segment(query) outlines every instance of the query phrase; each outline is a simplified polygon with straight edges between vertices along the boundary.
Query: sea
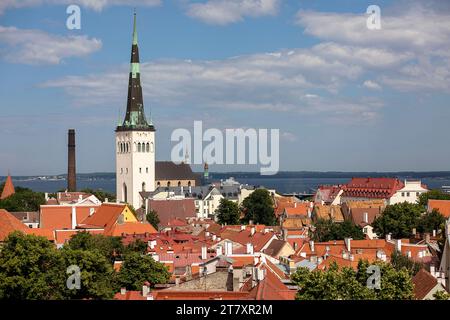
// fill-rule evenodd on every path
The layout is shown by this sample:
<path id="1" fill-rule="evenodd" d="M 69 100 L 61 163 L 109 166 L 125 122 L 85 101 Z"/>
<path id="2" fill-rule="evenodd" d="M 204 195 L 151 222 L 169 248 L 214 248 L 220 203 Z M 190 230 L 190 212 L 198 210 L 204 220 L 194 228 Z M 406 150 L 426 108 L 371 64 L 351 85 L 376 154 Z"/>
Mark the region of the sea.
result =
<path id="1" fill-rule="evenodd" d="M 241 184 L 246 184 L 254 186 L 263 186 L 269 189 L 275 189 L 277 192 L 287 194 L 308 194 L 312 193 L 321 185 L 334 185 L 347 183 L 352 177 L 361 176 L 365 177 L 372 176 L 377 176 L 396 177 L 402 180 L 406 179 L 413 180 L 421 180 L 423 184 L 427 185 L 429 189 L 441 189 L 450 186 L 450 172 L 436 173 L 416 173 L 412 172 L 404 173 L 351 173 L 333 172 L 307 173 L 303 172 L 295 173 L 290 172 L 273 176 L 261 176 L 255 173 L 221 173 L 213 174 L 211 181 L 217 181 L 226 179 L 232 177 Z M 66 189 L 67 183 L 64 175 L 59 176 L 27 177 L 12 177 L 15 186 L 26 187 L 38 192 L 45 192 L 52 193 Z M 113 173 L 85 174 L 77 176 L 77 189 L 81 190 L 87 188 L 115 193 L 115 178 Z M 0 177 L 0 181 L 4 181 L 5 177 Z"/>

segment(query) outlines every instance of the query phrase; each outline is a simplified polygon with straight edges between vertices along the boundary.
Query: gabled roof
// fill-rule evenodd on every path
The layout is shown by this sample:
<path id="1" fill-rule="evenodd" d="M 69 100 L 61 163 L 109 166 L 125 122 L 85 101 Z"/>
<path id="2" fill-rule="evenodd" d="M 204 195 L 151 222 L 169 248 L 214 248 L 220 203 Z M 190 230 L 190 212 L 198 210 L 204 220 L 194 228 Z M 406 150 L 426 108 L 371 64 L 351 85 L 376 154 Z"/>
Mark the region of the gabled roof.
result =
<path id="1" fill-rule="evenodd" d="M 432 276 L 429 272 L 422 268 L 413 278 L 412 281 L 414 285 L 414 294 L 416 299 L 420 300 L 424 299 L 431 290 L 438 284 L 437 279 Z"/>
<path id="2" fill-rule="evenodd" d="M 97 210 L 93 215 L 89 216 L 84 220 L 80 223 L 79 227 L 84 228 L 111 228 L 115 224 L 119 217 L 121 213 L 125 210 L 126 206 L 125 204 L 103 203 Z"/>
<path id="3" fill-rule="evenodd" d="M 344 221 L 344 218 L 341 207 L 337 205 L 326 205 L 316 204 L 314 208 L 314 212 L 315 218 L 320 219 L 324 219 L 328 220 L 331 219 L 337 222 L 341 222 Z"/>
<path id="4" fill-rule="evenodd" d="M 148 202 L 149 210 L 155 210 L 157 213 L 160 220 L 160 226 L 164 227 L 169 226 L 170 221 L 176 218 L 183 219 L 190 217 L 196 217 L 196 213 L 195 204 L 193 199 L 171 199 L 167 200 L 149 200 Z"/>
<path id="5" fill-rule="evenodd" d="M 15 189 L 13 184 L 12 179 L 10 175 L 8 175 L 6 179 L 4 187 L 0 197 L 0 199 L 4 199 L 14 194 L 15 193 Z"/>
<path id="6" fill-rule="evenodd" d="M 42 205 L 40 208 L 40 228 L 50 229 L 54 230 L 59 229 L 72 229 L 72 205 Z M 99 210 L 99 206 L 95 205 L 89 206 L 79 206 L 75 205 L 76 217 L 76 223 L 79 224 L 83 222 L 91 214 L 91 209 L 95 210 Z"/>
<path id="7" fill-rule="evenodd" d="M 155 161 L 155 180 L 190 180 L 195 181 L 199 178 L 197 174 L 193 173 L 193 172 L 189 164 L 184 163 L 176 164 L 171 161 Z"/>
<path id="8" fill-rule="evenodd" d="M 5 239 L 11 232 L 16 231 L 21 231 L 25 233 L 26 233 L 29 228 L 20 221 L 10 213 L 4 209 L 0 209 L 0 241 L 4 241 Z"/>

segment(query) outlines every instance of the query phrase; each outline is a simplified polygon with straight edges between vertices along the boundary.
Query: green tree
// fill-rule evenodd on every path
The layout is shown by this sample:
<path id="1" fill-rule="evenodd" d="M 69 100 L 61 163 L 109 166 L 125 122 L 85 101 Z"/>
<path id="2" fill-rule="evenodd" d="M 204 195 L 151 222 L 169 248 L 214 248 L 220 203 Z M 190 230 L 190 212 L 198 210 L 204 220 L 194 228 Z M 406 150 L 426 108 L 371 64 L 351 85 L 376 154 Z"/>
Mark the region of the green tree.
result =
<path id="1" fill-rule="evenodd" d="M 39 192 L 35 192 L 27 188 L 15 187 L 15 193 L 7 198 L 0 201 L 0 209 L 4 209 L 10 212 L 38 211 L 40 209 L 40 205 L 45 204 L 45 197 L 44 193 Z"/>
<path id="2" fill-rule="evenodd" d="M 64 297 L 71 299 L 112 299 L 115 293 L 114 276 L 114 271 L 109 260 L 97 250 L 73 250 L 65 246 L 60 252 L 63 260 L 65 268 L 62 270 L 66 271 L 69 266 L 74 265 L 80 267 L 81 278 L 80 276 L 81 284 L 80 289 L 69 289 L 65 286 L 64 293 Z"/>
<path id="3" fill-rule="evenodd" d="M 166 284 L 170 277 L 170 274 L 164 264 L 157 262 L 150 256 L 143 256 L 138 253 L 131 253 L 126 255 L 125 255 L 123 263 L 117 276 L 118 289 L 124 287 L 130 290 L 140 290 L 144 282 L 148 281 L 153 286 L 156 284 Z"/>
<path id="4" fill-rule="evenodd" d="M 137 239 L 133 242 L 132 242 L 125 247 L 125 254 L 128 254 L 132 252 L 143 254 L 144 254 L 147 252 L 148 244 L 140 239 Z"/>
<path id="5" fill-rule="evenodd" d="M 423 209 L 418 205 L 404 202 L 392 205 L 388 205 L 381 215 L 375 219 L 372 225 L 378 236 L 383 237 L 387 234 L 391 233 L 394 238 L 402 238 L 409 237 L 412 233 L 412 229 L 417 227 Z"/>
<path id="6" fill-rule="evenodd" d="M 83 231 L 84 232 L 79 232 L 72 236 L 68 243 L 64 246 L 68 248 L 68 249 L 75 250 L 92 251 L 96 250 L 112 263 L 116 258 L 121 256 L 124 251 L 124 247 L 122 241 L 120 237 L 114 237 L 106 236 L 99 234 L 93 234 Z"/>
<path id="7" fill-rule="evenodd" d="M 29 299 L 36 300 L 61 299 L 65 298 L 63 294 L 66 278 L 64 263 L 55 247 L 45 238 L 32 235 L 26 235 L 17 231 L 8 235 L 0 252 L 0 299 L 16 299 L 20 300 Z"/>
<path id="8" fill-rule="evenodd" d="M 430 233 L 434 230 L 438 231 L 439 230 L 445 230 L 445 223 L 446 219 L 445 218 L 439 211 L 435 210 L 431 211 L 433 212 L 426 213 L 421 216 L 418 221 L 417 227 L 417 231 L 421 233 L 426 233 L 424 232 Z"/>
<path id="9" fill-rule="evenodd" d="M 238 204 L 234 202 L 224 198 L 223 197 L 220 201 L 219 207 L 217 209 L 218 222 L 221 224 L 234 225 L 236 225 L 240 223 L 240 213 L 239 209 Z"/>
<path id="10" fill-rule="evenodd" d="M 450 200 L 450 194 L 444 193 L 444 192 L 440 190 L 435 189 L 427 192 L 423 193 L 419 196 L 418 203 L 422 208 L 426 208 L 428 204 L 428 200 L 430 199 L 441 200 Z"/>
<path id="11" fill-rule="evenodd" d="M 414 276 L 419 271 L 423 268 L 423 264 L 412 260 L 405 255 L 402 254 L 397 251 L 394 251 L 391 256 L 391 263 L 394 268 L 399 271 L 399 270 L 406 269 L 411 276 Z"/>
<path id="12" fill-rule="evenodd" d="M 264 189 L 257 189 L 250 194 L 247 198 L 245 198 L 242 204 L 242 211 L 244 212 L 244 216 L 243 221 L 248 224 L 250 220 L 251 221 L 256 224 L 262 224 L 271 226 L 276 224 L 276 219 L 274 211 L 274 206 L 272 198 L 268 190 Z"/>
<path id="13" fill-rule="evenodd" d="M 319 219 L 314 225 L 315 229 L 312 237 L 314 241 L 323 242 L 334 240 L 342 240 L 347 237 L 351 238 L 355 240 L 361 240 L 365 238 L 362 228 L 358 226 L 351 221 L 347 220 L 340 223 L 336 223 L 331 220 Z"/>
<path id="14" fill-rule="evenodd" d="M 158 214 L 155 210 L 150 210 L 146 215 L 146 220 L 157 230 L 159 229 L 159 225 L 160 221 Z"/>
<path id="15" fill-rule="evenodd" d="M 296 299 L 303 300 L 371 300 L 375 299 L 380 300 L 408 300 L 414 297 L 411 277 L 405 269 L 397 271 L 389 264 L 382 262 L 373 263 L 380 268 L 381 276 L 381 289 L 372 289 L 367 286 L 367 281 L 370 274 L 366 273 L 370 264 L 366 261 L 360 261 L 356 271 L 348 267 L 339 268 L 336 263 L 332 263 L 329 268 L 325 271 L 316 270 L 312 271 L 306 268 L 299 268 L 292 277 L 293 282 L 296 283 L 299 288 Z"/>
<path id="16" fill-rule="evenodd" d="M 440 291 L 435 292 L 433 296 L 435 300 L 450 300 L 450 294 L 443 290 L 438 290 Z"/>

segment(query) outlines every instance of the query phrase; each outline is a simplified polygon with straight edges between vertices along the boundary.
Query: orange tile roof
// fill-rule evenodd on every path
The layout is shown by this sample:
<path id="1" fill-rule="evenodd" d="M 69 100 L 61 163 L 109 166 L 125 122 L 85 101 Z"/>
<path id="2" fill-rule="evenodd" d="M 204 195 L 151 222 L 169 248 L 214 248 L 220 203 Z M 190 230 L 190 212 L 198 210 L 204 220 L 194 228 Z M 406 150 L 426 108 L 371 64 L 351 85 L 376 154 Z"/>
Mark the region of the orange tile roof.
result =
<path id="1" fill-rule="evenodd" d="M 0 209 L 0 241 L 4 241 L 7 236 L 12 232 L 17 230 L 26 233 L 29 228 L 19 220 L 10 213 L 4 209 Z"/>
<path id="2" fill-rule="evenodd" d="M 234 300 L 249 299 L 249 293 L 242 291 L 189 291 L 161 290 L 159 291 L 153 291 L 152 294 L 155 300 Z"/>
<path id="3" fill-rule="evenodd" d="M 141 291 L 129 291 L 127 290 L 125 294 L 123 294 L 120 292 L 116 293 L 114 296 L 114 300 L 147 300 L 147 298 L 143 296 Z"/>
<path id="4" fill-rule="evenodd" d="M 15 189 L 13 184 L 12 179 L 10 175 L 8 175 L 6 180 L 5 183 L 3 190 L 1 194 L 0 199 L 4 199 L 14 194 L 15 193 Z"/>
<path id="5" fill-rule="evenodd" d="M 228 230 L 221 233 L 221 239 L 223 240 L 227 239 L 241 244 L 245 246 L 248 243 L 253 243 L 254 251 L 256 252 L 260 251 L 268 242 L 275 234 L 272 232 L 262 233 L 264 232 L 255 232 L 252 236 L 250 231 L 246 230 L 240 231 Z"/>
<path id="6" fill-rule="evenodd" d="M 42 205 L 40 209 L 40 227 L 42 228 L 55 230 L 58 229 L 72 229 L 72 206 L 66 205 Z M 75 206 L 76 214 L 76 220 L 77 224 L 81 223 L 84 220 L 89 216 L 91 208 L 97 210 L 98 206 L 94 205 L 92 206 Z"/>
<path id="7" fill-rule="evenodd" d="M 55 241 L 55 238 L 54 231 L 50 229 L 36 228 L 30 228 L 25 232 L 28 234 L 32 234 L 37 236 L 41 236 L 46 238 L 50 241 Z"/>
<path id="8" fill-rule="evenodd" d="M 106 229 L 104 234 L 108 236 L 120 236 L 128 234 L 136 234 L 153 233 L 157 233 L 157 231 L 152 225 L 148 223 L 136 222 L 126 222 L 122 224 L 116 223 L 110 228 Z"/>
<path id="9" fill-rule="evenodd" d="M 428 210 L 431 211 L 435 209 L 439 211 L 443 216 L 447 218 L 450 217 L 450 200 L 437 200 L 431 199 L 429 200 L 428 201 Z"/>
<path id="10" fill-rule="evenodd" d="M 301 203 L 294 203 L 294 206 L 292 207 L 287 207 L 286 206 L 285 211 L 288 217 L 291 216 L 297 216 L 301 215 L 302 216 L 306 216 L 308 215 L 308 211 L 311 207 L 309 202 L 303 202 Z"/>
<path id="11" fill-rule="evenodd" d="M 384 199 L 392 197 L 396 192 L 404 187 L 403 182 L 396 178 L 362 178 L 352 178 L 352 180 L 343 187 L 344 191 L 342 195 L 344 197 L 356 197 L 369 198 Z"/>
<path id="12" fill-rule="evenodd" d="M 62 244 L 64 244 L 71 239 L 72 236 L 80 232 L 84 232 L 85 231 L 92 234 L 103 234 L 103 229 L 96 229 L 98 230 L 92 229 L 85 229 L 87 230 L 79 229 L 69 229 L 67 230 L 55 230 L 54 235 L 55 233 L 55 240 L 56 244 L 64 245 Z"/>
<path id="13" fill-rule="evenodd" d="M 89 216 L 80 223 L 80 227 L 91 228 L 91 227 L 96 228 L 104 228 L 111 227 L 117 220 L 120 215 L 125 209 L 126 205 L 125 204 L 103 203 L 93 215 Z"/>

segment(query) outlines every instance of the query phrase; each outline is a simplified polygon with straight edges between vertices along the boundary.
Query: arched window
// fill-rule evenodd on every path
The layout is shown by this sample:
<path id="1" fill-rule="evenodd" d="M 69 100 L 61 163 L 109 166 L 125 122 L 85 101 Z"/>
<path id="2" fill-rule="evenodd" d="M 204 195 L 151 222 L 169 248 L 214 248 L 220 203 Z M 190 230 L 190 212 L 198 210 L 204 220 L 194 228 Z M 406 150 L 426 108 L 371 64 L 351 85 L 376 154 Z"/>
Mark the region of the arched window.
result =
<path id="1" fill-rule="evenodd" d="M 170 181 L 167 182 L 167 187 L 170 187 Z"/>
<path id="2" fill-rule="evenodd" d="M 138 143 L 138 152 L 141 152 L 141 143 Z"/>
<path id="3" fill-rule="evenodd" d="M 149 152 L 150 150 L 150 145 L 148 142 L 146 145 L 146 152 Z"/>
<path id="4" fill-rule="evenodd" d="M 126 146 L 126 153 L 130 152 L 129 151 L 129 144 L 127 141 Z"/>
<path id="5" fill-rule="evenodd" d="M 145 182 L 142 182 L 142 192 L 145 192 L 145 188 L 146 186 Z"/>
<path id="6" fill-rule="evenodd" d="M 153 154 L 154 150 L 154 144 L 152 141 L 150 144 L 150 152 L 152 152 Z"/>
<path id="7" fill-rule="evenodd" d="M 120 149 L 121 145 L 119 141 L 117 147 L 117 152 L 120 153 Z"/>
<path id="8" fill-rule="evenodd" d="M 181 187 L 181 183 L 182 182 L 178 181 L 178 187 Z"/>
<path id="9" fill-rule="evenodd" d="M 159 181 L 157 183 L 157 187 L 161 187 L 159 186 L 161 185 Z"/>
<path id="10" fill-rule="evenodd" d="M 122 198 L 124 202 L 127 202 L 127 186 L 124 182 L 122 188 Z"/>
<path id="11" fill-rule="evenodd" d="M 188 185 L 190 188 L 191 185 L 191 181 L 188 181 Z"/>
<path id="12" fill-rule="evenodd" d="M 150 172 L 148 171 L 148 167 L 146 167 L 146 173 Z"/>

